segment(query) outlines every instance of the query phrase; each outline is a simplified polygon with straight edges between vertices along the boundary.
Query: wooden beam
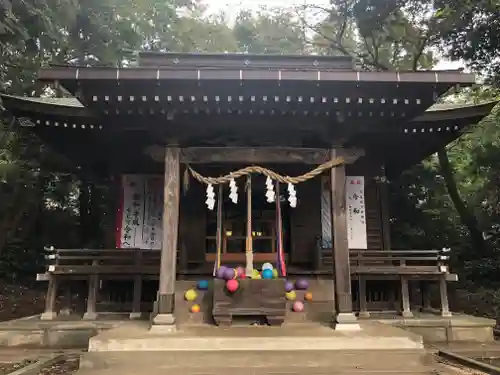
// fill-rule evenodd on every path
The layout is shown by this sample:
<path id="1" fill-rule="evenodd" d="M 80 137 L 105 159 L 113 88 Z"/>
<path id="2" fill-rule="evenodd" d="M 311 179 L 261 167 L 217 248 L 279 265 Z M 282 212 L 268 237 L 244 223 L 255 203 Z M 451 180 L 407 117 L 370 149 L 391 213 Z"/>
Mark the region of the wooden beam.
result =
<path id="1" fill-rule="evenodd" d="M 344 165 L 331 169 L 331 196 L 332 228 L 333 247 L 332 258 L 334 266 L 337 316 L 336 321 L 338 324 L 343 323 L 351 323 L 356 320 L 353 314 L 352 307 L 351 282 L 348 240 L 347 218 L 346 207 L 346 169 Z M 332 149 L 331 154 L 331 159 L 338 157 L 339 149 Z M 345 321 L 340 320 L 345 319 Z"/>
<path id="2" fill-rule="evenodd" d="M 165 147 L 164 197 L 163 224 L 163 239 L 161 253 L 158 301 L 158 314 L 154 319 L 153 323 L 157 325 L 171 325 L 175 324 L 174 309 L 176 274 L 176 261 L 178 237 L 179 210 L 180 190 L 180 149 L 177 147 Z"/>
<path id="3" fill-rule="evenodd" d="M 296 163 L 319 165 L 324 163 L 330 160 L 329 150 L 314 148 L 284 148 L 278 147 L 274 148 L 268 147 L 263 148 L 227 147 L 222 148 L 218 147 L 193 147 L 181 149 L 181 162 L 190 164 L 211 163 L 246 163 L 250 164 L 271 163 Z M 366 153 L 362 149 L 339 149 L 337 156 L 344 157 L 347 164 L 352 164 Z M 150 146 L 144 151 L 156 161 L 163 160 L 164 151 L 163 148 L 156 146 Z"/>

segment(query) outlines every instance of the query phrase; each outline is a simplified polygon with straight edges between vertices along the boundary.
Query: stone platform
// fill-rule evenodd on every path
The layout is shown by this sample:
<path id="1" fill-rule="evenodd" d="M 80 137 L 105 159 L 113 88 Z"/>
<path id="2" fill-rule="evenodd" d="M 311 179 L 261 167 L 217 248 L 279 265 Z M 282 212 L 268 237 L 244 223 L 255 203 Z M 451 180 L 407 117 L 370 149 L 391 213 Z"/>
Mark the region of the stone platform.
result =
<path id="1" fill-rule="evenodd" d="M 326 351 L 310 349 L 306 351 L 282 351 L 278 352 L 258 351 L 180 351 L 156 352 L 152 351 L 130 352 L 90 352 L 85 354 L 80 361 L 80 369 L 75 375 L 131 375 L 146 373 L 150 375 L 176 374 L 183 375 L 231 375 L 235 374 L 250 375 L 337 375 L 372 374 L 425 375 L 436 374 L 434 363 L 422 350 L 360 351 Z"/>
<path id="2" fill-rule="evenodd" d="M 326 351 L 343 350 L 401 350 L 405 349 L 414 350 L 423 349 L 423 341 L 421 336 L 392 326 L 373 322 L 362 322 L 360 331 L 336 331 L 329 327 L 311 323 L 285 327 L 256 326 L 223 328 L 212 326 L 197 326 L 183 327 L 172 333 L 164 334 L 158 334 L 150 332 L 148 322 L 127 322 L 117 327 L 101 333 L 89 340 L 89 351 L 93 352 L 112 351 L 214 351 L 261 351 L 266 352 L 322 350 Z"/>
<path id="3" fill-rule="evenodd" d="M 57 319 L 52 321 L 41 321 L 39 315 L 32 316 L 0 323 L 0 347 L 41 349 L 39 348 L 67 349 L 73 348 L 82 349 L 86 349 L 90 338 L 103 331 L 116 327 L 124 322 L 126 316 L 115 314 L 104 314 L 94 321 L 84 321 L 78 316 L 62 316 Z"/>
<path id="4" fill-rule="evenodd" d="M 161 334 L 150 332 L 148 322 L 128 322 L 91 338 L 89 342 L 89 352 L 82 357 L 77 375 L 110 375 L 142 373 L 146 368 L 149 375 L 176 373 L 184 375 L 216 375 L 244 374 L 275 375 L 366 374 L 386 374 L 431 375 L 435 368 L 424 347 L 421 336 L 384 324 L 373 322 L 362 322 L 361 331 L 347 332 L 334 330 L 330 327 L 312 323 L 280 327 L 258 326 L 244 326 L 225 328 L 213 326 L 182 326 L 175 332 Z"/>
<path id="5" fill-rule="evenodd" d="M 390 316 L 383 314 L 372 314 L 370 321 L 375 321 L 392 326 L 399 327 L 422 336 L 426 343 L 438 343 L 471 342 L 486 343 L 494 341 L 494 337 L 493 330 L 496 324 L 496 320 L 477 317 L 469 315 L 455 313 L 450 317 L 442 317 L 438 315 L 430 313 L 426 313 L 414 312 L 414 318 L 404 318 L 396 315 Z"/>

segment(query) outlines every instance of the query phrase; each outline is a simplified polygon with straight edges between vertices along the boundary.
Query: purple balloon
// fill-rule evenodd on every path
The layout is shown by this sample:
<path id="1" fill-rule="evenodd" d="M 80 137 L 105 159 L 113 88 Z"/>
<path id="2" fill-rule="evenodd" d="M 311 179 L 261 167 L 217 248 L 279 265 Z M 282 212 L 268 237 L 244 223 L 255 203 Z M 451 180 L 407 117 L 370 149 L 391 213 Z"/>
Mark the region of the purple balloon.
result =
<path id="1" fill-rule="evenodd" d="M 216 276 L 216 277 L 220 279 L 224 279 L 226 270 L 227 270 L 227 267 L 223 266 L 220 266 L 217 271 Z"/>
<path id="2" fill-rule="evenodd" d="M 285 288 L 286 292 L 289 292 L 293 290 L 294 289 L 294 285 L 293 282 L 289 281 L 288 280 L 285 284 Z"/>
<path id="3" fill-rule="evenodd" d="M 305 279 L 300 279 L 296 281 L 295 284 L 296 289 L 300 290 L 304 290 L 308 289 L 308 281 Z"/>
<path id="4" fill-rule="evenodd" d="M 235 275 L 235 270 L 232 268 L 226 268 L 225 272 L 224 273 L 224 277 L 227 281 L 228 280 L 234 279 Z"/>

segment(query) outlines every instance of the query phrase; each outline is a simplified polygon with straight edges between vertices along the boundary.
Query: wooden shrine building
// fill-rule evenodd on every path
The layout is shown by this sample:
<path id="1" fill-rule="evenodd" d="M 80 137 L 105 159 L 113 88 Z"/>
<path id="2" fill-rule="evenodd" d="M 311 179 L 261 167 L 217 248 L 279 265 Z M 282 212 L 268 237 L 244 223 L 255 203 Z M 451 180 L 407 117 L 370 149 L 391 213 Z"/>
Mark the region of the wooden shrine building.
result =
<path id="1" fill-rule="evenodd" d="M 219 281 L 201 286 L 200 280 L 211 280 L 221 265 L 246 267 L 246 274 L 269 262 L 280 269 L 276 280 L 239 280 L 242 288 L 284 279 L 302 284 L 292 296 L 281 282 L 267 318 L 283 306 L 280 322 L 302 316 L 310 320 L 332 318 L 338 328 L 374 311 L 395 311 L 409 317 L 414 309 L 432 309 L 428 285 L 439 285 L 441 315 L 450 316 L 445 282 L 456 280 L 446 264 L 448 257 L 440 250 L 392 250 L 390 240 L 387 181 L 448 144 L 489 113 L 496 103 L 463 106 L 435 104 L 439 97 L 451 89 L 474 84 L 474 75 L 454 71 L 374 72 L 356 70 L 351 59 L 343 57 L 141 53 L 138 67 L 123 68 L 56 66 L 40 70 L 39 80 L 65 92 L 64 97 L 53 98 L 1 97 L 8 114 L 18 120 L 19 126 L 30 128 L 48 145 L 69 159 L 75 166 L 91 175 L 118 177 L 115 247 L 105 243 L 94 249 L 56 249 L 46 257 L 50 259 L 46 275 L 49 282 L 45 319 L 55 318 L 54 303 L 58 286 L 85 281 L 88 288 L 84 318 L 93 319 L 103 308 L 103 300 L 120 281 L 130 293 L 126 305 L 133 318 L 153 310 L 153 324 L 168 325 L 190 321 L 210 323 L 218 310 Z M 251 307 L 234 308 L 228 315 L 259 315 L 259 305 L 265 310 L 269 301 L 255 301 Z M 305 299 L 305 306 L 298 308 L 294 302 Z M 145 293 L 151 284 L 154 293 Z M 247 167 L 240 175 L 232 173 Z"/>

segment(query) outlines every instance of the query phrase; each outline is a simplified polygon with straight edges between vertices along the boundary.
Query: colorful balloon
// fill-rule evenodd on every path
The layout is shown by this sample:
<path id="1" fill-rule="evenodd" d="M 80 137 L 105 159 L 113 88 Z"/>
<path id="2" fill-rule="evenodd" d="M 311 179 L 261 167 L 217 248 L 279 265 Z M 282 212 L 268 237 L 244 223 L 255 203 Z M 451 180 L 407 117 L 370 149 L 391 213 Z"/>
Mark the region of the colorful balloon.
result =
<path id="1" fill-rule="evenodd" d="M 306 292 L 304 295 L 304 300 L 309 302 L 312 301 L 313 297 L 312 293 L 310 292 Z"/>
<path id="2" fill-rule="evenodd" d="M 267 262 L 263 264 L 262 269 L 263 271 L 267 269 L 273 270 L 272 269 L 274 268 L 272 264 L 268 262 Z"/>
<path id="3" fill-rule="evenodd" d="M 245 269 L 242 267 L 240 266 L 235 269 L 236 271 L 237 277 L 240 278 L 245 278 Z"/>
<path id="4" fill-rule="evenodd" d="M 234 279 L 236 275 L 236 271 L 232 268 L 226 268 L 225 272 L 224 273 L 224 278 L 225 280 L 229 280 Z"/>
<path id="5" fill-rule="evenodd" d="M 229 292 L 233 293 L 238 290 L 239 286 L 239 282 L 237 280 L 233 279 L 226 281 L 226 287 Z"/>
<path id="6" fill-rule="evenodd" d="M 192 289 L 190 289 L 186 291 L 184 296 L 186 301 L 192 301 L 196 300 L 197 296 L 198 296 L 196 290 Z"/>
<path id="7" fill-rule="evenodd" d="M 298 290 L 304 290 L 308 289 L 309 285 L 307 280 L 305 279 L 300 279 L 295 282 L 295 288 Z"/>
<path id="8" fill-rule="evenodd" d="M 296 293 L 293 289 L 292 291 L 286 293 L 285 295 L 286 299 L 291 301 L 296 299 Z"/>
<path id="9" fill-rule="evenodd" d="M 285 288 L 286 292 L 290 292 L 294 290 L 294 283 L 290 281 L 286 281 L 285 286 Z"/>
<path id="10" fill-rule="evenodd" d="M 216 276 L 216 277 L 220 279 L 224 279 L 224 276 L 227 269 L 228 268 L 224 266 L 220 266 L 217 271 Z"/>
<path id="11" fill-rule="evenodd" d="M 272 279 L 273 277 L 273 271 L 270 269 L 264 269 L 262 272 L 262 278 L 265 279 Z"/>
<path id="12" fill-rule="evenodd" d="M 201 308 L 199 304 L 193 304 L 195 305 L 191 306 L 190 311 L 192 313 L 199 313 L 201 310 Z"/>
<path id="13" fill-rule="evenodd" d="M 277 269 L 272 269 L 273 277 L 274 278 L 278 278 L 278 273 Z"/>
<path id="14" fill-rule="evenodd" d="M 304 311 L 304 306 L 303 302 L 299 301 L 295 301 L 293 304 L 292 309 L 294 312 L 300 312 Z"/>
<path id="15" fill-rule="evenodd" d="M 207 290 L 209 288 L 209 284 L 207 280 L 199 280 L 197 284 L 197 288 L 200 290 Z"/>

